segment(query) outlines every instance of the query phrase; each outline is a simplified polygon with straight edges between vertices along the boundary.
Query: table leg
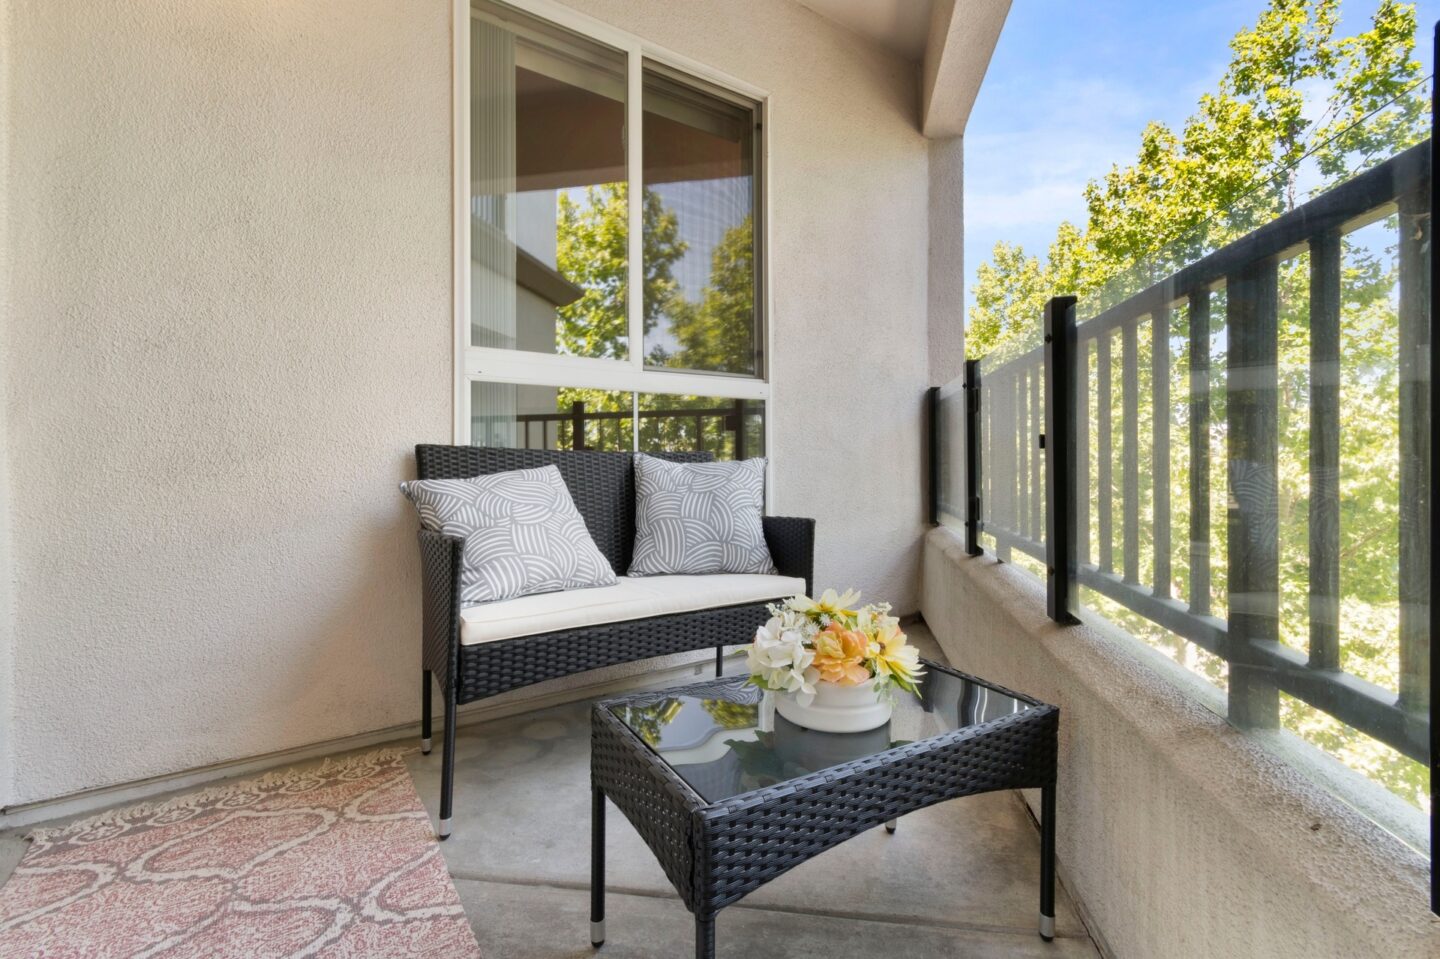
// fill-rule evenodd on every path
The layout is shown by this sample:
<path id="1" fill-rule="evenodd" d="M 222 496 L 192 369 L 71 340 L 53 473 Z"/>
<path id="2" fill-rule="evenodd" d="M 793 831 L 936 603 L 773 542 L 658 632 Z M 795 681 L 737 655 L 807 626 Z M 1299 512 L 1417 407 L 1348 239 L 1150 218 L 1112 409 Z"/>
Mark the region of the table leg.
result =
<path id="1" fill-rule="evenodd" d="M 888 834 L 894 834 L 898 826 L 898 819 L 890 819 L 885 824 L 885 828 Z"/>
<path id="2" fill-rule="evenodd" d="M 1053 941 L 1055 912 L 1054 898 L 1055 888 L 1055 853 L 1056 787 L 1053 783 L 1041 789 L 1041 871 L 1040 908 L 1039 932 L 1042 940 Z"/>
<path id="3" fill-rule="evenodd" d="M 715 959 L 715 921 L 714 916 L 704 917 L 697 915 L 695 921 L 695 953 L 696 959 Z"/>
<path id="4" fill-rule="evenodd" d="M 605 827 L 606 805 L 605 795 L 601 789 L 592 785 L 592 835 L 591 920 L 591 944 L 598 949 L 605 942 L 605 919 L 604 915 L 605 895 Z"/>

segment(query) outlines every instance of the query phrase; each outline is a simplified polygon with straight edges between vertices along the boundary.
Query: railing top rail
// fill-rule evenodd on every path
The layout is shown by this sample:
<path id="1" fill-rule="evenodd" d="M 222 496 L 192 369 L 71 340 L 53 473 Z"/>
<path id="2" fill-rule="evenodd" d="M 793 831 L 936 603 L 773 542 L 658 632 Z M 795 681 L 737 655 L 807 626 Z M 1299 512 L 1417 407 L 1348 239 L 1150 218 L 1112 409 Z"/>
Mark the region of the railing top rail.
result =
<path id="1" fill-rule="evenodd" d="M 988 378 L 998 378 L 1017 370 L 1042 365 L 1044 358 L 1044 347 L 1042 343 L 1024 353 L 1012 358 L 992 369 L 981 366 L 982 383 Z"/>
<path id="2" fill-rule="evenodd" d="M 1328 233 L 1346 232 L 1384 215 L 1387 205 L 1423 186 L 1429 177 L 1431 141 L 1427 139 L 1248 233 L 1078 325 L 1077 335 L 1081 340 L 1093 338 L 1112 329 L 1171 306 L 1195 291 L 1213 289 L 1238 269 L 1269 260 L 1279 261 L 1296 254 L 1308 239 Z"/>
<path id="3" fill-rule="evenodd" d="M 730 416 L 736 412 L 733 406 L 714 408 L 683 408 L 656 410 L 640 410 L 639 414 L 641 418 L 667 417 L 684 418 L 724 416 Z M 559 421 L 571 421 L 574 417 L 574 413 L 568 410 L 552 412 L 515 414 L 516 420 L 522 422 Z M 583 416 L 587 420 L 614 419 L 628 419 L 633 415 L 631 410 L 594 410 L 586 408 Z M 755 409 L 746 411 L 748 415 L 763 416 L 763 411 L 757 406 Z"/>

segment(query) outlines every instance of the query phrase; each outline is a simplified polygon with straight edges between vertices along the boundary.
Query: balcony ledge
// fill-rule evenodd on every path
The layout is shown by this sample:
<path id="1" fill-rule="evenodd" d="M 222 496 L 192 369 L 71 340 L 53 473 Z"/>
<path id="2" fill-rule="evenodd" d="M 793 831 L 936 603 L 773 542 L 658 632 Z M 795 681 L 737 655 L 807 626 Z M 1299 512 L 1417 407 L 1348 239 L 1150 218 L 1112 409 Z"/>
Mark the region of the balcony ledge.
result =
<path id="1" fill-rule="evenodd" d="M 1234 729 L 1202 702 L 1207 689 L 1176 666 L 1113 631 L 1089 625 L 1061 627 L 1046 619 L 1044 587 L 1033 575 L 988 557 L 969 557 L 957 532 L 942 527 L 927 534 L 921 609 L 950 660 L 959 667 L 1055 703 L 1062 708 L 1059 857 L 1108 954 L 1184 956 L 1251 955 L 1310 957 L 1345 953 L 1425 957 L 1433 955 L 1437 926 L 1428 910 L 1428 862 L 1420 853 L 1342 800 L 1293 762 L 1305 753 L 1288 733 L 1267 742 Z"/>

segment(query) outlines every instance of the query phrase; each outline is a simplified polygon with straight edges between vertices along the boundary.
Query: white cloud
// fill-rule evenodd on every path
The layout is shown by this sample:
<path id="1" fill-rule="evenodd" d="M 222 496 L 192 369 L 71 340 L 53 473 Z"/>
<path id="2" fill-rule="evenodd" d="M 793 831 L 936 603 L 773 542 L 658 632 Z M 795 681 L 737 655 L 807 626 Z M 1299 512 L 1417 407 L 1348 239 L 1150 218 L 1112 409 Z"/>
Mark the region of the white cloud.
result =
<path id="1" fill-rule="evenodd" d="M 1061 221 L 1083 224 L 1086 214 L 1083 192 L 1087 182 L 1134 158 L 1145 125 L 1156 118 L 1177 128 L 1194 109 L 1200 93 L 1212 86 L 1224 65 L 1208 64 L 1196 68 L 1189 83 L 1147 86 L 1116 77 L 1074 73 L 1067 66 L 1041 82 L 1033 72 L 989 78 L 965 139 L 966 163 L 966 273 L 971 278 L 998 240 L 1020 244 L 1030 255 L 1044 255 Z M 1087 65 L 1076 63 L 1072 68 L 1083 71 Z"/>

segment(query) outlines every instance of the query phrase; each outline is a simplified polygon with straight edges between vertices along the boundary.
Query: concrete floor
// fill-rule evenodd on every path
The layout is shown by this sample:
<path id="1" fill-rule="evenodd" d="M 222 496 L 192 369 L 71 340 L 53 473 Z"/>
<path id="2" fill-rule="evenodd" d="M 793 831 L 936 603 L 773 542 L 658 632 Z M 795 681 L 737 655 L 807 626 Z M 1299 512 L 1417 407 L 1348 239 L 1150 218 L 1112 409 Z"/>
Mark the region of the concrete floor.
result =
<path id="1" fill-rule="evenodd" d="M 1016 795 L 999 792 L 950 802 L 906 817 L 893 837 L 879 828 L 830 850 L 723 911 L 717 920 L 717 955 L 750 959 L 976 957 L 1045 957 L 1055 959 L 1098 956 L 1063 886 L 1057 892 L 1056 941 L 1046 944 L 1037 935 L 1039 833 Z M 486 959 L 582 959 L 596 955 L 588 943 L 589 851 L 588 706 L 576 703 L 467 727 L 458 732 L 455 833 L 441 846 Z M 638 835 L 612 806 L 608 820 L 607 943 L 598 956 L 671 959 L 692 954 L 692 920 Z M 419 792 L 433 817 L 438 808 L 439 750 L 427 757 L 415 753 L 409 763 Z M 26 847 L 20 836 L 0 834 L 0 880 L 7 876 Z M 923 624 L 910 631 L 927 656 L 940 657 Z"/>

